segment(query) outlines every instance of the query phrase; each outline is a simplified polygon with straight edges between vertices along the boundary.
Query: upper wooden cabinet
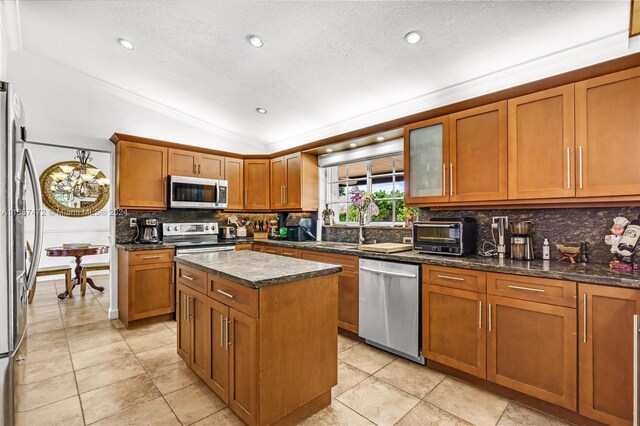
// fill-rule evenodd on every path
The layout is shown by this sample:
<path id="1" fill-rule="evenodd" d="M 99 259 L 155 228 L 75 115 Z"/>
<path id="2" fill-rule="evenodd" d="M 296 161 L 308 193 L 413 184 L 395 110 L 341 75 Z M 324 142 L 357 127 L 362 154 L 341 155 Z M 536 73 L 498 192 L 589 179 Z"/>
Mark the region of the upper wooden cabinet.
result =
<path id="1" fill-rule="evenodd" d="M 404 131 L 405 181 L 405 202 L 417 204 L 449 202 L 449 181 L 448 177 L 449 157 L 449 116 L 444 116 L 406 126 Z"/>
<path id="2" fill-rule="evenodd" d="M 508 100 L 508 133 L 509 199 L 538 199 L 568 197 L 575 197 L 574 124 L 574 84 L 563 86 Z"/>
<path id="3" fill-rule="evenodd" d="M 121 208 L 129 208 L 139 210 L 164 210 L 167 206 L 166 196 L 167 192 L 167 163 L 168 149 L 163 147 L 126 141 L 120 141 L 116 147 L 116 207 Z"/>
<path id="4" fill-rule="evenodd" d="M 576 143 L 578 155 L 577 168 L 578 181 L 577 188 L 577 197 L 629 195 L 640 195 L 640 67 L 624 71 L 576 83 L 575 88 Z"/>
<path id="5" fill-rule="evenodd" d="M 246 159 L 244 163 L 244 209 L 249 210 L 269 210 L 270 206 L 270 161 L 267 159 Z"/>
<path id="6" fill-rule="evenodd" d="M 226 179 L 228 182 L 228 209 L 240 210 L 244 208 L 244 162 L 242 159 L 230 158 L 226 157 L 225 160 L 225 171 Z"/>
<path id="7" fill-rule="evenodd" d="M 507 102 L 503 101 L 454 114 L 450 116 L 449 172 L 450 201 L 490 201 L 507 199 Z"/>
<path id="8" fill-rule="evenodd" d="M 275 210 L 293 210 L 314 211 L 318 209 L 318 174 L 317 157 L 313 155 L 300 152 L 272 159 L 270 163 L 271 176 L 270 186 L 271 208 Z"/>
<path id="9" fill-rule="evenodd" d="M 603 423 L 614 425 L 631 425 L 633 416 L 634 335 L 638 333 L 634 328 L 634 315 L 640 314 L 640 291 L 635 289 L 610 287 L 596 285 L 578 284 L 579 314 L 578 340 L 579 368 L 579 413 Z"/>
<path id="10" fill-rule="evenodd" d="M 225 179 L 225 157 L 192 151 L 169 148 L 168 161 L 168 175 L 191 176 L 213 179 Z"/>

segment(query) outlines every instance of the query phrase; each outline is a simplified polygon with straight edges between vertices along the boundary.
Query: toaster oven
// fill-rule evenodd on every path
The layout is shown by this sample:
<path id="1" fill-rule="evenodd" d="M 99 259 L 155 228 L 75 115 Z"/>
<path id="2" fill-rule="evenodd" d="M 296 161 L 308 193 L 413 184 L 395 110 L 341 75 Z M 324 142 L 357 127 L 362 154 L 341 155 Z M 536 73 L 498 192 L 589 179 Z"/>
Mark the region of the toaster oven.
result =
<path id="1" fill-rule="evenodd" d="M 435 218 L 428 221 L 415 222 L 413 226 L 413 249 L 419 252 L 435 254 L 443 254 L 461 256 L 475 253 L 477 245 L 477 223 L 475 219 L 471 218 L 452 219 L 448 218 Z"/>

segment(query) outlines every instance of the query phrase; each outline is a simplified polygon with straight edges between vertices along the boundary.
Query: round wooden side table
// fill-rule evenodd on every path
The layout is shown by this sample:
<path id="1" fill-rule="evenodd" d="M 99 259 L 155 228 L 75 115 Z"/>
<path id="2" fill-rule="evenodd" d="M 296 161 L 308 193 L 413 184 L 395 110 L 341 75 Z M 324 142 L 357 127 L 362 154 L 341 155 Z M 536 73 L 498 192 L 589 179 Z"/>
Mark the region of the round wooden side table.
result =
<path id="1" fill-rule="evenodd" d="M 72 281 L 72 289 L 81 284 L 82 280 L 82 256 L 98 255 L 108 253 L 109 247 L 105 245 L 93 245 L 85 248 L 76 248 L 54 247 L 45 249 L 47 256 L 54 257 L 75 257 L 76 268 L 75 269 L 75 276 Z M 104 287 L 96 286 L 91 278 L 87 277 L 87 283 L 93 288 L 99 291 L 104 291 Z M 69 295 L 67 290 L 57 296 L 60 300 L 64 299 Z"/>

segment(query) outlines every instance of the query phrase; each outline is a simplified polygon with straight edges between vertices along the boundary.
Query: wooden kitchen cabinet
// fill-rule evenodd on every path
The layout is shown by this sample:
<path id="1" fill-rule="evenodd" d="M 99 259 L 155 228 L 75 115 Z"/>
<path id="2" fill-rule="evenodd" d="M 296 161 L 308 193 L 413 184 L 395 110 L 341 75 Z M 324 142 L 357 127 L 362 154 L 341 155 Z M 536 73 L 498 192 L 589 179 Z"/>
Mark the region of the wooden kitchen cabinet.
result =
<path id="1" fill-rule="evenodd" d="M 129 208 L 137 210 L 165 210 L 167 206 L 167 160 L 168 152 L 167 148 L 121 140 L 116 146 L 116 208 Z"/>
<path id="2" fill-rule="evenodd" d="M 236 244 L 235 249 L 235 251 L 253 251 L 254 245 L 252 244 Z"/>
<path id="3" fill-rule="evenodd" d="M 485 201 L 506 200 L 508 196 L 507 187 L 507 101 L 502 101 L 450 115 L 449 172 L 450 202 L 472 201 Z"/>
<path id="4" fill-rule="evenodd" d="M 225 157 L 225 177 L 228 183 L 228 210 L 240 210 L 244 208 L 244 161 L 241 159 Z"/>
<path id="5" fill-rule="evenodd" d="M 282 248 L 280 247 L 268 245 L 262 245 L 264 246 L 260 247 L 260 252 L 270 254 L 277 255 L 281 255 L 282 253 Z"/>
<path id="6" fill-rule="evenodd" d="M 210 310 L 212 302 L 207 296 L 179 282 L 177 289 L 178 302 L 177 317 L 178 322 L 177 351 L 186 363 L 201 379 L 207 381 L 211 375 L 211 327 L 212 327 Z"/>
<path id="7" fill-rule="evenodd" d="M 559 198 L 575 196 L 574 90 L 574 85 L 570 84 L 508 100 L 508 183 L 510 200 Z"/>
<path id="8" fill-rule="evenodd" d="M 209 376 L 204 379 L 205 382 L 221 400 L 228 404 L 229 400 L 229 365 L 227 323 L 229 316 L 229 307 L 215 300 L 210 299 L 209 310 L 210 338 L 211 358 L 209 368 L 210 372 Z"/>
<path id="9" fill-rule="evenodd" d="M 579 313 L 578 341 L 579 365 L 579 414 L 601 422 L 613 425 L 631 425 L 633 416 L 634 337 L 637 333 L 633 326 L 634 315 L 640 314 L 640 290 L 624 288 L 584 284 L 578 284 Z"/>
<path id="10" fill-rule="evenodd" d="M 576 309 L 505 297 L 490 295 L 487 297 L 488 309 L 487 358 L 487 376 L 488 380 L 571 410 L 577 411 L 577 368 Z"/>
<path id="11" fill-rule="evenodd" d="M 120 319 L 127 328 L 132 322 L 152 317 L 163 316 L 169 317 L 175 310 L 175 295 L 174 264 L 173 260 L 174 250 L 152 250 L 140 252 L 129 252 L 119 248 L 118 263 L 118 308 Z"/>
<path id="12" fill-rule="evenodd" d="M 424 283 L 422 294 L 422 353 L 426 358 L 484 379 L 486 374 L 486 295 L 472 291 L 462 290 Z"/>
<path id="13" fill-rule="evenodd" d="M 341 265 L 343 269 L 338 275 L 338 327 L 352 332 L 357 334 L 359 331 L 359 258 L 356 256 L 342 255 L 323 252 L 304 250 L 300 250 L 300 257 L 301 259 L 325 263 Z"/>
<path id="14" fill-rule="evenodd" d="M 189 296 L 192 290 L 188 287 L 179 283 L 176 292 L 177 298 L 176 309 L 177 331 L 177 354 L 183 359 L 187 365 L 190 365 L 191 359 L 191 323 L 188 317 L 188 310 Z"/>
<path id="15" fill-rule="evenodd" d="M 210 179 L 225 180 L 225 157 L 220 156 L 216 155 L 200 153 L 199 156 L 199 172 L 198 177 Z"/>
<path id="16" fill-rule="evenodd" d="M 244 161 L 244 210 L 258 210 L 265 211 L 270 209 L 270 160 L 266 159 L 248 159 Z"/>
<path id="17" fill-rule="evenodd" d="M 170 148 L 168 152 L 168 175 L 199 177 L 211 179 L 225 179 L 225 157 L 193 151 Z"/>
<path id="18" fill-rule="evenodd" d="M 575 83 L 575 101 L 577 165 L 577 184 L 576 195 L 580 197 L 640 195 L 640 113 L 640 68 L 631 69 Z"/>
<path id="19" fill-rule="evenodd" d="M 404 156 L 405 202 L 409 204 L 418 204 L 441 203 L 449 201 L 449 138 L 450 134 L 449 127 L 449 116 L 444 116 L 408 125 L 404 129 Z"/>
<path id="20" fill-rule="evenodd" d="M 272 159 L 270 163 L 271 175 L 270 188 L 271 208 L 275 210 L 291 210 L 314 211 L 318 210 L 318 174 L 317 157 L 313 155 L 299 152 Z"/>
<path id="21" fill-rule="evenodd" d="M 247 424 L 257 424 L 258 386 L 258 367 L 259 363 L 258 356 L 257 320 L 245 314 L 234 309 L 229 309 L 228 321 L 229 357 L 229 392 L 228 403 L 231 409 Z"/>

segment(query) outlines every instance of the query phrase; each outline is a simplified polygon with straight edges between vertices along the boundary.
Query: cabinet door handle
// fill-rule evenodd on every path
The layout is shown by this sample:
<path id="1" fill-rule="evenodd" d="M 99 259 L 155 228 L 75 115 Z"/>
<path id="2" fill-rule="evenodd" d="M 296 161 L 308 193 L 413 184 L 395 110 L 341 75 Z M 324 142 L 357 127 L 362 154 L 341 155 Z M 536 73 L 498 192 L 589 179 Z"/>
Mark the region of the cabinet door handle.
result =
<path id="1" fill-rule="evenodd" d="M 223 324 L 226 320 L 222 314 L 220 316 L 220 347 L 224 347 L 224 343 L 223 330 L 224 324 Z"/>
<path id="2" fill-rule="evenodd" d="M 248 198 L 247 195 L 248 189 L 246 188 L 244 188 L 244 207 L 247 208 L 248 200 L 247 202 Z"/>
<path id="3" fill-rule="evenodd" d="M 198 174 L 201 174 L 201 170 L 202 168 L 200 163 L 198 166 Z"/>
<path id="4" fill-rule="evenodd" d="M 284 204 L 285 206 L 288 202 L 287 187 L 285 184 L 284 189 Z"/>
<path id="5" fill-rule="evenodd" d="M 187 312 L 187 298 L 186 294 L 183 298 L 183 312 L 184 320 L 187 321 L 188 321 Z"/>
<path id="6" fill-rule="evenodd" d="M 442 167 L 442 196 L 445 196 L 446 194 L 445 186 L 446 178 L 446 165 L 447 164 L 443 163 Z"/>
<path id="7" fill-rule="evenodd" d="M 456 281 L 465 281 L 465 279 L 463 278 L 455 277 L 444 275 L 438 275 L 438 279 L 439 278 Z"/>
<path id="8" fill-rule="evenodd" d="M 192 277 L 188 275 L 182 275 L 183 278 L 189 280 L 189 281 L 193 281 L 195 280 L 194 277 Z"/>
<path id="9" fill-rule="evenodd" d="M 587 343 L 587 296 L 585 292 L 583 295 L 583 343 Z"/>
<path id="10" fill-rule="evenodd" d="M 450 166 L 450 194 L 453 195 L 454 195 L 454 181 L 453 168 L 453 164 L 451 161 Z"/>
<path id="11" fill-rule="evenodd" d="M 217 292 L 229 298 L 233 299 L 236 296 L 232 294 L 227 292 L 220 289 L 217 289 Z"/>
<path id="12" fill-rule="evenodd" d="M 153 256 L 143 256 L 143 259 L 152 259 L 160 258 L 164 257 L 161 255 L 155 255 Z"/>
<path id="13" fill-rule="evenodd" d="M 568 146 L 566 150 L 567 156 L 567 188 L 570 189 L 571 189 L 571 173 L 570 169 L 571 165 L 570 153 L 570 149 Z"/>
<path id="14" fill-rule="evenodd" d="M 634 373 L 633 382 L 633 425 L 638 425 L 639 417 L 639 408 L 638 404 L 639 396 L 639 388 L 638 390 L 639 381 L 640 367 L 638 363 L 639 347 L 640 318 L 640 315 L 635 314 L 633 319 L 634 329 L 634 359 L 633 364 L 634 368 L 633 375 Z"/>
<path id="15" fill-rule="evenodd" d="M 542 289 L 531 288 L 513 285 L 508 285 L 509 288 L 519 290 L 544 293 L 546 292 L 546 290 Z"/>
<path id="16" fill-rule="evenodd" d="M 229 327 L 232 323 L 232 321 L 227 318 L 225 320 L 226 337 L 225 340 L 225 349 L 228 350 L 229 346 L 233 343 L 229 341 Z"/>
<path id="17" fill-rule="evenodd" d="M 197 173 L 197 166 L 194 162 L 193 169 L 193 174 L 196 175 Z"/>
<path id="18" fill-rule="evenodd" d="M 579 188 L 583 190 L 583 153 L 582 146 L 579 146 Z"/>
<path id="19" fill-rule="evenodd" d="M 478 321 L 478 325 L 479 329 L 482 329 L 482 301 L 479 301 L 479 308 Z"/>
<path id="20" fill-rule="evenodd" d="M 490 302 L 488 305 L 488 331 L 491 332 L 492 330 L 492 306 Z"/>
<path id="21" fill-rule="evenodd" d="M 281 185 L 280 190 L 280 202 L 282 206 L 284 203 L 284 197 L 283 193 L 284 191 L 284 187 L 285 186 Z"/>

